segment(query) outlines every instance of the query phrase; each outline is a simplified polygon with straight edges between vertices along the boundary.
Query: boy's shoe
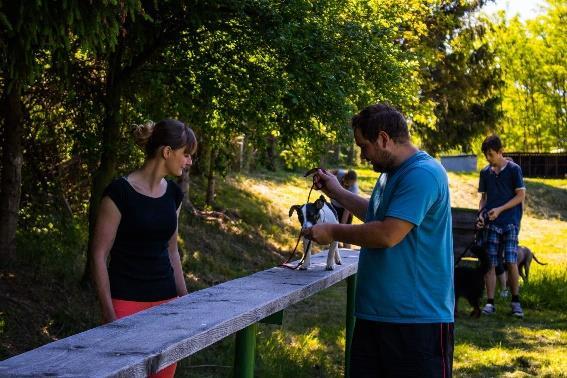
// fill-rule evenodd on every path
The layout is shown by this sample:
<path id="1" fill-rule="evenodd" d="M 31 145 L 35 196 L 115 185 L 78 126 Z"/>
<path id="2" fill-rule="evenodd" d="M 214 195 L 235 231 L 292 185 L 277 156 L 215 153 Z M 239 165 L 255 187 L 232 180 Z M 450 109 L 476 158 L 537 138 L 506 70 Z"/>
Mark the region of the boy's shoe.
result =
<path id="1" fill-rule="evenodd" d="M 491 315 L 495 313 L 496 311 L 496 310 L 495 306 L 489 303 L 487 303 L 482 310 L 482 313 L 486 315 Z"/>
<path id="2" fill-rule="evenodd" d="M 507 298 L 510 294 L 509 290 L 508 289 L 504 289 L 500 291 L 500 297 L 503 298 Z"/>
<path id="3" fill-rule="evenodd" d="M 511 302 L 512 315 L 515 317 L 522 318 L 524 317 L 524 315 L 523 311 L 519 302 Z"/>

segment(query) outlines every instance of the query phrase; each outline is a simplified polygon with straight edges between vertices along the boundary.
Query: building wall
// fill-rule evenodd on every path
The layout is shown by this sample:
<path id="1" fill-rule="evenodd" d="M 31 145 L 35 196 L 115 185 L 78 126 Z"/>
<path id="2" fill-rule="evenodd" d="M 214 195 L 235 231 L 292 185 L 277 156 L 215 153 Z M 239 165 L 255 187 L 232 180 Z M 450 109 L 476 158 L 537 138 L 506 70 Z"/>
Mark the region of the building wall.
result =
<path id="1" fill-rule="evenodd" d="M 477 155 L 458 155 L 456 156 L 441 156 L 441 163 L 447 171 L 460 172 L 477 172 Z"/>

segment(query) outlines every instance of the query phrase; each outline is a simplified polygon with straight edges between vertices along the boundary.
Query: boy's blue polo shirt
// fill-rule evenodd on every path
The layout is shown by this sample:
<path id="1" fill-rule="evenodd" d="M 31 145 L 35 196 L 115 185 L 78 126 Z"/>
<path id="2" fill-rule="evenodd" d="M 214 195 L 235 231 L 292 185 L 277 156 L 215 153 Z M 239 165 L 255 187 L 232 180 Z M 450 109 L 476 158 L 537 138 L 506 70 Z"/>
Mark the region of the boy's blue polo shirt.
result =
<path id="1" fill-rule="evenodd" d="M 393 172 L 383 173 L 378 180 L 370 200 L 365 222 L 380 221 L 387 217 L 397 218 L 413 223 L 414 227 L 401 242 L 390 248 L 362 248 L 359 259 L 355 314 L 359 318 L 374 321 L 397 323 L 442 323 L 454 321 L 453 257 L 451 211 L 447 174 L 442 166 L 425 152 L 419 151 L 407 160 Z"/>
<path id="2" fill-rule="evenodd" d="M 521 167 L 510 160 L 505 166 L 497 175 L 489 164 L 481 170 L 478 191 L 487 195 L 487 201 L 485 207 L 486 211 L 503 205 L 516 196 L 516 189 L 525 189 Z M 502 212 L 491 224 L 502 227 L 511 224 L 518 226 L 520 225 L 522 214 L 522 203 Z"/>

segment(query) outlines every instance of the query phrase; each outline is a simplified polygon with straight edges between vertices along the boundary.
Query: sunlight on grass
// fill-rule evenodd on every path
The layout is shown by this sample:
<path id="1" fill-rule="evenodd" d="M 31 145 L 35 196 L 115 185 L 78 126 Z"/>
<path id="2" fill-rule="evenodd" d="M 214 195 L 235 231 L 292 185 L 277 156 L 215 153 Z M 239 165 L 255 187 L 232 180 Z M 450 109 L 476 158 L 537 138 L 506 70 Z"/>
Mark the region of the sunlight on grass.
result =
<path id="1" fill-rule="evenodd" d="M 458 344 L 455 349 L 454 368 L 456 377 L 523 377 L 527 376 L 550 377 L 564 377 L 567 367 L 567 350 L 564 342 L 546 346 L 539 345 L 537 351 L 527 351 L 521 348 L 510 348 L 503 345 L 487 349 L 481 349 L 470 343 Z"/>
<path id="2" fill-rule="evenodd" d="M 567 180 L 526 179 L 526 185 L 534 198 L 528 200 L 520 234 L 520 244 L 530 248 L 545 266 L 532 262 L 529 283 L 521 282 L 521 295 L 526 315 L 524 320 L 513 319 L 509 314 L 509 299 L 496 298 L 497 314 L 476 319 L 469 318 L 470 306 L 462 300 L 456 326 L 454 376 L 459 377 L 555 377 L 566 376 L 567 368 L 567 236 L 567 222 L 563 216 L 567 210 Z M 273 175 L 259 174 L 230 177 L 223 184 L 218 199 L 222 206 L 239 216 L 232 224 L 217 225 L 211 222 L 210 229 L 222 226 L 225 233 L 205 242 L 201 249 L 194 248 L 195 255 L 188 264 L 199 264 L 199 271 L 209 272 L 200 278 L 207 282 L 216 282 L 224 275 L 228 277 L 250 274 L 246 272 L 235 272 L 238 259 L 254 259 L 254 251 L 240 251 L 247 248 L 233 241 L 234 234 L 244 238 L 252 234 L 283 251 L 293 248 L 299 227 L 296 217 L 288 218 L 288 212 L 291 205 L 304 203 L 311 186 L 311 178 L 303 178 L 300 173 L 277 173 Z M 286 309 L 283 326 L 259 325 L 256 374 L 260 377 L 341 377 L 344 373 L 346 285 L 342 282 Z M 229 376 L 233 357 L 232 340 L 224 340 L 216 346 L 200 352 L 193 361 L 218 365 L 212 373 L 194 369 L 186 375 L 200 377 Z M 448 173 L 453 207 L 477 208 L 479 197 L 477 191 L 478 173 Z M 368 168 L 357 169 L 362 196 L 369 197 L 379 174 Z M 209 254 L 213 245 L 219 250 L 230 249 L 240 252 L 235 258 Z M 311 196 L 312 201 L 319 196 L 319 192 L 314 191 Z M 205 255 L 197 251 L 210 251 Z"/>
<path id="3" fill-rule="evenodd" d="M 273 331 L 270 337 L 264 339 L 258 344 L 259 360 L 258 374 L 262 376 L 271 377 L 308 377 L 321 370 L 322 366 L 326 365 L 325 358 L 326 346 L 321 340 L 319 335 L 320 331 L 318 327 L 315 327 L 303 334 L 292 334 L 281 329 Z"/>

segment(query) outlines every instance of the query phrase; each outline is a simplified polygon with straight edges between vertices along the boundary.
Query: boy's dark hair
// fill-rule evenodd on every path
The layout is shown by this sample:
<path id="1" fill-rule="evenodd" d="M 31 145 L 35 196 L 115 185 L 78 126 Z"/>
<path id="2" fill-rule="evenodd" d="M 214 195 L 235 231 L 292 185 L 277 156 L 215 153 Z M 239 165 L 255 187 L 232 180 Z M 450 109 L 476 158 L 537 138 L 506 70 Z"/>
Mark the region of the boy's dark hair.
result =
<path id="1" fill-rule="evenodd" d="M 355 171 L 354 170 L 350 170 L 345 174 L 344 179 L 349 181 L 354 182 L 357 180 L 357 175 Z"/>
<path id="2" fill-rule="evenodd" d="M 353 130 L 360 129 L 363 137 L 371 142 L 376 141 L 380 131 L 384 131 L 396 142 L 407 142 L 409 139 L 409 133 L 406 121 L 402 114 L 397 110 L 389 105 L 380 103 L 367 107 L 354 116 L 351 123 Z"/>
<path id="3" fill-rule="evenodd" d="M 496 135 L 493 135 L 486 137 L 482 144 L 481 148 L 482 152 L 486 155 L 489 150 L 494 150 L 492 151 L 499 152 L 502 148 L 502 143 L 500 138 Z"/>

